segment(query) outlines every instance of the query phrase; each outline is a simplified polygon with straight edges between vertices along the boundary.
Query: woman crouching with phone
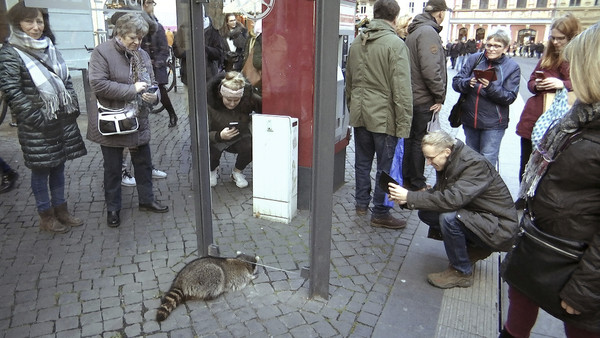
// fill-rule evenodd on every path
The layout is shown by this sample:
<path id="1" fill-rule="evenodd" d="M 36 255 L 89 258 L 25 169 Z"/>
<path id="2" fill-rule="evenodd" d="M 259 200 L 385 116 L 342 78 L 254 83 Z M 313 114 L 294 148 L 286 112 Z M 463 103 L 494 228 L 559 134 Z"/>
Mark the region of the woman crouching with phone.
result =
<path id="1" fill-rule="evenodd" d="M 252 85 L 238 72 L 232 71 L 216 75 L 207 85 L 207 95 L 209 126 L 210 150 L 210 181 L 211 187 L 215 187 L 217 183 L 220 160 L 223 150 L 238 154 L 231 176 L 237 187 L 243 188 L 249 185 L 242 172 L 252 160 L 251 113 L 261 113 L 261 97 L 253 91 Z"/>

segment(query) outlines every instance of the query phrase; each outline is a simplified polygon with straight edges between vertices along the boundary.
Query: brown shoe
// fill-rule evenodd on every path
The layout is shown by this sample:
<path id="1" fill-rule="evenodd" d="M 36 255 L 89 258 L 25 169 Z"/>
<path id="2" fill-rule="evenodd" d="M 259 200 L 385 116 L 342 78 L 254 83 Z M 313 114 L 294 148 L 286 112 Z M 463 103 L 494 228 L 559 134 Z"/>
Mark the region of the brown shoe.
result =
<path id="1" fill-rule="evenodd" d="M 479 261 L 485 259 L 490 256 L 493 252 L 492 250 L 473 246 L 467 245 L 467 252 L 472 265 Z"/>
<path id="2" fill-rule="evenodd" d="M 379 217 L 372 216 L 371 219 L 371 226 L 376 227 L 381 227 L 391 229 L 402 229 L 406 227 L 406 221 L 398 219 L 394 217 L 389 214 Z"/>
<path id="3" fill-rule="evenodd" d="M 55 219 L 53 207 L 49 209 L 39 213 L 40 217 L 40 229 L 46 231 L 56 233 L 65 233 L 69 231 L 70 227 L 61 224 Z"/>
<path id="4" fill-rule="evenodd" d="M 57 220 L 61 223 L 66 226 L 75 227 L 83 225 L 83 220 L 82 220 L 71 215 L 68 210 L 67 203 L 65 203 L 58 206 L 54 207 L 54 214 Z"/>
<path id="5" fill-rule="evenodd" d="M 357 215 L 362 216 L 366 215 L 368 210 L 368 207 L 366 206 L 362 206 L 356 205 L 355 207 L 356 213 Z"/>
<path id="6" fill-rule="evenodd" d="M 473 273 L 469 274 L 464 274 L 453 268 L 454 267 L 449 266 L 448 269 L 442 272 L 429 274 L 427 277 L 428 282 L 434 286 L 439 288 L 446 289 L 450 288 L 459 287 L 466 288 L 472 286 L 473 282 Z"/>

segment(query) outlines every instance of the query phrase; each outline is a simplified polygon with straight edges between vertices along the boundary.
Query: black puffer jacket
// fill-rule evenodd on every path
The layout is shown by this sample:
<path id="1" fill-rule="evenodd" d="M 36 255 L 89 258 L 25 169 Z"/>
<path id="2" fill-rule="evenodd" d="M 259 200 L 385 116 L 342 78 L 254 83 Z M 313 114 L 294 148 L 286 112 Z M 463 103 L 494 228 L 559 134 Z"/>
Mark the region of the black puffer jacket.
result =
<path id="1" fill-rule="evenodd" d="M 247 82 L 245 86 L 243 96 L 239 104 L 233 109 L 229 109 L 224 106 L 220 91 L 220 83 L 225 77 L 226 73 L 220 73 L 211 80 L 207 85 L 207 100 L 209 119 L 209 136 L 212 144 L 222 143 L 226 141 L 220 139 L 218 135 L 224 128 L 228 127 L 230 122 L 239 122 L 237 127 L 240 133 L 233 141 L 237 141 L 251 135 L 250 125 L 252 112 L 261 113 L 262 111 L 261 97 L 254 93 L 252 85 Z"/>
<path id="2" fill-rule="evenodd" d="M 70 114 L 60 111 L 56 111 L 57 119 L 46 120 L 41 110 L 44 104 L 36 87 L 24 63 L 15 49 L 7 44 L 0 51 L 0 90 L 4 93 L 11 110 L 17 119 L 19 140 L 23 153 L 24 163 L 29 169 L 52 168 L 62 164 L 66 161 L 86 155 L 87 151 L 76 121 L 79 111 Z M 64 85 L 74 101 L 75 107 L 79 106 L 70 76 Z"/>
<path id="3" fill-rule="evenodd" d="M 600 332 L 600 174 L 600 118 L 584 126 L 580 135 L 550 164 L 544 176 L 539 183 L 534 196 L 530 203 L 531 208 L 536 218 L 535 222 L 542 230 L 556 236 L 586 242 L 589 246 L 575 272 L 559 294 L 562 300 L 583 314 L 572 317 L 574 324 L 590 331 Z M 593 105 L 577 104 L 573 107 L 573 111 L 594 109 L 596 116 L 600 116 L 600 102 Z"/>

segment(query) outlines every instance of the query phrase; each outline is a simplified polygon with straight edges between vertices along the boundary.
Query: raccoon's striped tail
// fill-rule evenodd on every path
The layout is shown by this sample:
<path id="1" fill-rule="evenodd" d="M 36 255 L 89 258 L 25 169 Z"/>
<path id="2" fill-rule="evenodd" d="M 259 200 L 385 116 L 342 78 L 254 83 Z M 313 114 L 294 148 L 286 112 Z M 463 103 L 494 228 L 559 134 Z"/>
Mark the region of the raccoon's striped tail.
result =
<path id="1" fill-rule="evenodd" d="M 181 289 L 177 288 L 173 288 L 167 292 L 163 298 L 160 306 L 157 310 L 156 321 L 160 322 L 165 320 L 177 306 L 185 301 L 184 295 Z"/>

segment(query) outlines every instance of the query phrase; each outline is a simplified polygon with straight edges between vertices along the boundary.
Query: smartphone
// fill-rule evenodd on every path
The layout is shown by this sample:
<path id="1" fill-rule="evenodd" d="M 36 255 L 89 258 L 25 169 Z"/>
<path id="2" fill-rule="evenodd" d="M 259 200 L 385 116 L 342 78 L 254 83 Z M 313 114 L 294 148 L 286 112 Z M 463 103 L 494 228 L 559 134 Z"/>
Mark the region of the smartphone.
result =
<path id="1" fill-rule="evenodd" d="M 545 79 L 545 75 L 543 71 L 535 71 L 535 74 L 536 78 L 541 80 Z"/>
<path id="2" fill-rule="evenodd" d="M 158 90 L 158 86 L 150 86 L 149 88 L 148 86 L 147 92 L 150 93 L 154 93 Z"/>
<path id="3" fill-rule="evenodd" d="M 229 122 L 229 129 L 232 129 L 237 128 L 237 127 L 239 123 L 240 122 Z"/>
<path id="4" fill-rule="evenodd" d="M 379 182 L 379 187 L 383 190 L 388 194 L 390 194 L 388 183 L 393 183 L 397 184 L 399 183 L 386 172 L 382 171 L 380 175 Z"/>

